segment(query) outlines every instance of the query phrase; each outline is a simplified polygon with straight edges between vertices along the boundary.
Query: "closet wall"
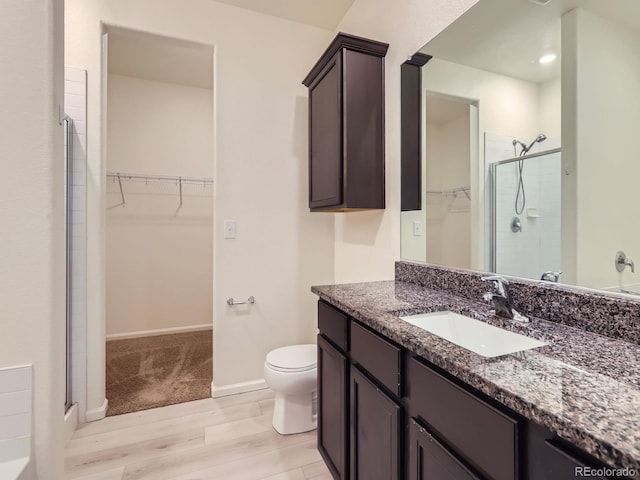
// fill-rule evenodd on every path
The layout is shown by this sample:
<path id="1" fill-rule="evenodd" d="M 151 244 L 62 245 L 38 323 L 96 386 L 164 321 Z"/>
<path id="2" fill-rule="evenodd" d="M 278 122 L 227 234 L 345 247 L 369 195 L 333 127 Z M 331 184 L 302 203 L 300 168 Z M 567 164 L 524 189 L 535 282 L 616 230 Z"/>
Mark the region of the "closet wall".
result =
<path id="1" fill-rule="evenodd" d="M 107 185 L 106 282 L 106 338 L 116 338 L 140 332 L 151 333 L 167 332 L 212 325 L 212 268 L 213 237 L 212 224 L 213 201 L 211 185 L 183 185 L 182 207 L 177 183 L 122 182 L 125 201 L 123 206 L 118 182 L 108 178 Z M 213 177 L 213 93 L 211 88 L 148 79 L 113 73 L 111 67 L 108 78 L 107 171 L 134 174 L 203 177 Z"/>

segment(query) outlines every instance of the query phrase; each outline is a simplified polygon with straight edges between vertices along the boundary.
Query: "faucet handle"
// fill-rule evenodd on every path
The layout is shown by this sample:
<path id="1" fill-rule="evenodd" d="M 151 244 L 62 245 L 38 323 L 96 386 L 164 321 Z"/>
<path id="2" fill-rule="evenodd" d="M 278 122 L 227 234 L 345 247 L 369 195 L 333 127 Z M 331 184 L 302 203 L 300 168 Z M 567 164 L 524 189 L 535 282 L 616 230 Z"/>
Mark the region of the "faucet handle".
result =
<path id="1" fill-rule="evenodd" d="M 505 285 L 509 283 L 507 279 L 500 275 L 492 275 L 488 276 L 481 277 L 481 281 L 494 281 L 497 290 L 499 294 L 507 298 L 508 296 Z"/>
<path id="2" fill-rule="evenodd" d="M 631 269 L 632 273 L 635 273 L 635 268 L 634 263 L 631 259 L 627 258 L 626 254 L 622 251 L 617 251 L 615 258 L 615 267 L 618 272 L 622 272 L 628 265 Z"/>
<path id="3" fill-rule="evenodd" d="M 545 271 L 542 275 L 540 279 L 541 280 L 553 282 L 558 282 L 561 274 L 564 273 L 561 271 Z"/>

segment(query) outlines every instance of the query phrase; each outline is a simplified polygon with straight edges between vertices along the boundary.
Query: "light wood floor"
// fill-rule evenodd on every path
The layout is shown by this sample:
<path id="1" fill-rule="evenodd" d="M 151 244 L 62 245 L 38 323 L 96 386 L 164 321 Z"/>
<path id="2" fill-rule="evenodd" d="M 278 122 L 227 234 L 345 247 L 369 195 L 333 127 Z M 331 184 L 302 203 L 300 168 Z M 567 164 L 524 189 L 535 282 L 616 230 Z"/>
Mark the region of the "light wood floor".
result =
<path id="1" fill-rule="evenodd" d="M 213 399 L 202 400 L 116 416 L 79 426 L 65 449 L 66 478 L 76 480 L 256 480 L 329 480 L 331 477 L 316 448 L 316 431 L 293 435 L 281 436 L 272 429 L 273 394 L 269 389 L 256 392 Z"/>

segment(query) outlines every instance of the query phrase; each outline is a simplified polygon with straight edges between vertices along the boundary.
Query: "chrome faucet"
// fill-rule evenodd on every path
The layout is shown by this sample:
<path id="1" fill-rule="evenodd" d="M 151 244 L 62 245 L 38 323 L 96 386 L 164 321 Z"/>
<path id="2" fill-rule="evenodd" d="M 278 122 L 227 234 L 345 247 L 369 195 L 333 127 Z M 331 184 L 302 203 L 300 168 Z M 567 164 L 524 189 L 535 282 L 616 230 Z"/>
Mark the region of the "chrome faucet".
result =
<path id="1" fill-rule="evenodd" d="M 508 282 L 503 276 L 498 275 L 481 277 L 481 280 L 486 281 L 494 281 L 496 289 L 496 293 L 489 292 L 483 295 L 483 299 L 486 301 L 491 301 L 493 305 L 495 314 L 504 318 L 513 319 L 524 322 L 528 322 L 530 320 L 523 316 L 513 309 L 510 295 L 507 286 Z"/>
<path id="2" fill-rule="evenodd" d="M 634 263 L 631 259 L 627 258 L 625 253 L 622 251 L 617 251 L 615 258 L 615 267 L 618 272 L 622 272 L 627 265 L 631 268 L 632 273 L 635 273 L 634 267 Z"/>

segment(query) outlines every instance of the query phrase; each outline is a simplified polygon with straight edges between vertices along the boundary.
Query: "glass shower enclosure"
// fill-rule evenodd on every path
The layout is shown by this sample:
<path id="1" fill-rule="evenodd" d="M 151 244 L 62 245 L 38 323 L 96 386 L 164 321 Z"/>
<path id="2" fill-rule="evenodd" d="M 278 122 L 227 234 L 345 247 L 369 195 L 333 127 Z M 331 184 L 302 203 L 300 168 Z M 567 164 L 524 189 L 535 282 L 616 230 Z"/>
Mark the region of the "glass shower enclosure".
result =
<path id="1" fill-rule="evenodd" d="M 546 272 L 561 272 L 561 149 L 555 149 L 520 157 L 516 157 L 493 163 L 490 167 L 491 193 L 491 248 L 490 255 L 493 271 L 501 274 L 536 279 L 541 279 Z"/>

